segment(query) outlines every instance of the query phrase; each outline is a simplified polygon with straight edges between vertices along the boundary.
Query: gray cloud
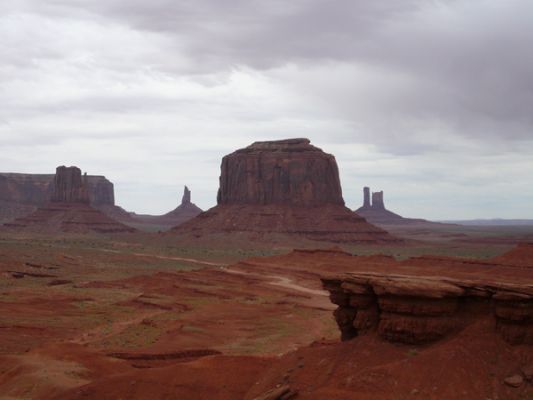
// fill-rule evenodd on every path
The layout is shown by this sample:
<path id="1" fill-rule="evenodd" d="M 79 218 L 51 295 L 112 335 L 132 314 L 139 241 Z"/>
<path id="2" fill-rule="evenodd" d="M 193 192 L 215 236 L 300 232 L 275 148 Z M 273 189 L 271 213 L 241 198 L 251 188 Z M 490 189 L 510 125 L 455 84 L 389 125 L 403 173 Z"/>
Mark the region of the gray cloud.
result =
<path id="1" fill-rule="evenodd" d="M 129 171 L 145 183 L 155 177 L 153 192 L 162 193 L 156 211 L 163 211 L 171 196 L 161 188 L 169 182 L 198 184 L 201 206 L 212 205 L 220 156 L 257 139 L 306 136 L 339 158 L 348 202 L 358 203 L 358 186 L 374 183 L 396 190 L 399 208 L 410 205 L 408 186 L 414 183 L 432 201 L 447 199 L 446 190 L 465 192 L 465 205 L 490 195 L 503 202 L 507 196 L 493 192 L 493 187 L 515 192 L 531 176 L 533 145 L 533 53 L 528 49 L 533 41 L 533 4 L 526 0 L 404 0 L 381 2 L 345 0 L 330 2 L 319 0 L 274 1 L 162 0 L 148 2 L 137 0 L 5 0 L 0 5 L 0 136 L 1 148 L 15 151 L 0 161 L 0 169 L 52 169 L 65 158 L 111 176 L 115 170 L 120 195 L 129 208 L 145 207 L 149 199 L 136 200 L 143 187 L 133 190 Z M 440 203 L 438 211 L 422 207 L 427 216 L 454 217 L 455 210 Z M 524 200 L 514 200 L 517 214 L 533 196 L 533 190 L 524 190 Z M 159 164 L 143 168 L 139 160 L 162 160 Z M 496 213 L 497 199 L 483 210 Z M 511 181 L 497 171 L 513 174 Z M 170 173 L 162 162 L 176 170 Z M 432 183 L 434 194 L 425 189 Z"/>

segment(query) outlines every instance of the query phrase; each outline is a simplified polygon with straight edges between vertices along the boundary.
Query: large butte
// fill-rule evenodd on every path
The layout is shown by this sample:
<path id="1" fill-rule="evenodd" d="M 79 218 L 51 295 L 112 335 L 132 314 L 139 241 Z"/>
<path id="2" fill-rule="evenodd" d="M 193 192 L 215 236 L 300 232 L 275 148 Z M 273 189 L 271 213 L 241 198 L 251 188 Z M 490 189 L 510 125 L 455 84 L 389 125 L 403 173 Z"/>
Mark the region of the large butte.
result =
<path id="1" fill-rule="evenodd" d="M 393 242 L 398 240 L 383 230 L 366 222 L 366 220 L 354 213 L 344 205 L 337 164 L 333 156 L 310 144 L 309 139 L 290 139 L 286 140 L 258 142 L 225 156 L 222 161 L 219 187 L 216 206 L 172 230 L 175 233 L 199 237 L 211 234 L 221 233 L 288 234 L 315 240 L 337 242 L 372 243 Z"/>

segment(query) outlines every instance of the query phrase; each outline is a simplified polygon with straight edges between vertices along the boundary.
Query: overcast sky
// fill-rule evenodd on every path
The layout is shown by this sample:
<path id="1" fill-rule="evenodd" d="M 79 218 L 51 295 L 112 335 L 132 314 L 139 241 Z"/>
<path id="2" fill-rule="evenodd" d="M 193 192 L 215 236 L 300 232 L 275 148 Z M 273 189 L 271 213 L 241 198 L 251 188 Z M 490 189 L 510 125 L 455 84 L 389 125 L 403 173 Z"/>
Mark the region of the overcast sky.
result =
<path id="1" fill-rule="evenodd" d="M 529 0 L 260 0 L 1 0 L 0 9 L 0 172 L 52 173 L 58 165 L 76 165 L 91 174 L 103 174 L 115 183 L 117 203 L 129 210 L 145 213 L 164 213 L 176 207 L 185 183 L 192 189 L 193 202 L 205 209 L 215 205 L 221 156 L 259 140 L 306 137 L 323 150 L 337 157 L 346 204 L 355 209 L 362 203 L 362 186 L 385 191 L 386 207 L 405 216 L 438 219 L 491 218 L 533 218 L 533 1 Z"/>

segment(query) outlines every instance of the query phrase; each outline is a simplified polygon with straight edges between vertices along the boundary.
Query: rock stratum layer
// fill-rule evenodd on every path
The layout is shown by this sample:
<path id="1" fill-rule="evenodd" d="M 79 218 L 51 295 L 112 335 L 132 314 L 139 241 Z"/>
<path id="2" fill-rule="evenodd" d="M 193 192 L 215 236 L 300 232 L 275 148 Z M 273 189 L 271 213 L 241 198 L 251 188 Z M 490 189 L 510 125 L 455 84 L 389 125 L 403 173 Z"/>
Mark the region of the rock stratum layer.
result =
<path id="1" fill-rule="evenodd" d="M 311 145 L 308 139 L 289 139 L 280 141 L 264 142 L 257 142 L 224 157 L 221 166 L 220 187 L 218 193 L 218 205 L 174 229 L 175 233 L 186 234 L 199 237 L 214 233 L 225 233 L 240 232 L 266 234 L 275 233 L 294 235 L 311 239 L 338 242 L 392 242 L 399 241 L 380 228 L 373 226 L 344 206 L 337 165 L 334 157 Z"/>
<path id="2" fill-rule="evenodd" d="M 52 232 L 87 233 L 91 232 L 100 233 L 122 233 L 136 231 L 116 221 L 90 205 L 88 185 L 88 177 L 81 174 L 81 170 L 76 167 L 66 167 L 62 166 L 57 168 L 53 181 L 51 198 L 48 204 L 39 208 L 29 215 L 17 219 L 4 225 L 8 228 L 39 233 Z"/>
<path id="3" fill-rule="evenodd" d="M 413 344 L 421 344 L 438 340 L 457 332 L 478 320 L 484 318 L 491 321 L 488 326 L 500 333 L 505 340 L 512 344 L 533 345 L 533 244 L 524 244 L 506 255 L 486 261 L 465 260 L 448 258 L 422 257 L 400 262 L 385 258 L 355 265 L 349 272 L 325 275 L 322 280 L 325 289 L 329 291 L 331 301 L 338 306 L 334 313 L 342 338 L 346 340 L 370 331 L 376 331 L 380 337 L 389 341 Z"/>

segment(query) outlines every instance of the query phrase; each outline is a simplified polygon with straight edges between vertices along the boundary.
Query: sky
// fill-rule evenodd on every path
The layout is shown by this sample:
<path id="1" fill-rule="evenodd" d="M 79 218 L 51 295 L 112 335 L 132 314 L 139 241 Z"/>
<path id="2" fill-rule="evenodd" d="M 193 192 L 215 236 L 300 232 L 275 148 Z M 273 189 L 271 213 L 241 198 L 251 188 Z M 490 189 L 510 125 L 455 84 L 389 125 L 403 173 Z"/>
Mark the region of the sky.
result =
<path id="1" fill-rule="evenodd" d="M 89 174 L 104 175 L 114 183 L 117 203 L 132 212 L 159 214 L 177 207 L 185 184 L 192 190 L 192 201 L 204 209 L 215 206 L 221 157 L 255 141 L 303 137 L 337 158 L 346 205 L 354 210 L 362 204 L 362 186 L 384 191 L 386 208 L 406 216 L 432 219 L 533 218 L 533 2 L 529 0 L 290 0 L 1 0 L 0 13 L 0 172 L 53 173 L 57 165 L 76 165 Z"/>

